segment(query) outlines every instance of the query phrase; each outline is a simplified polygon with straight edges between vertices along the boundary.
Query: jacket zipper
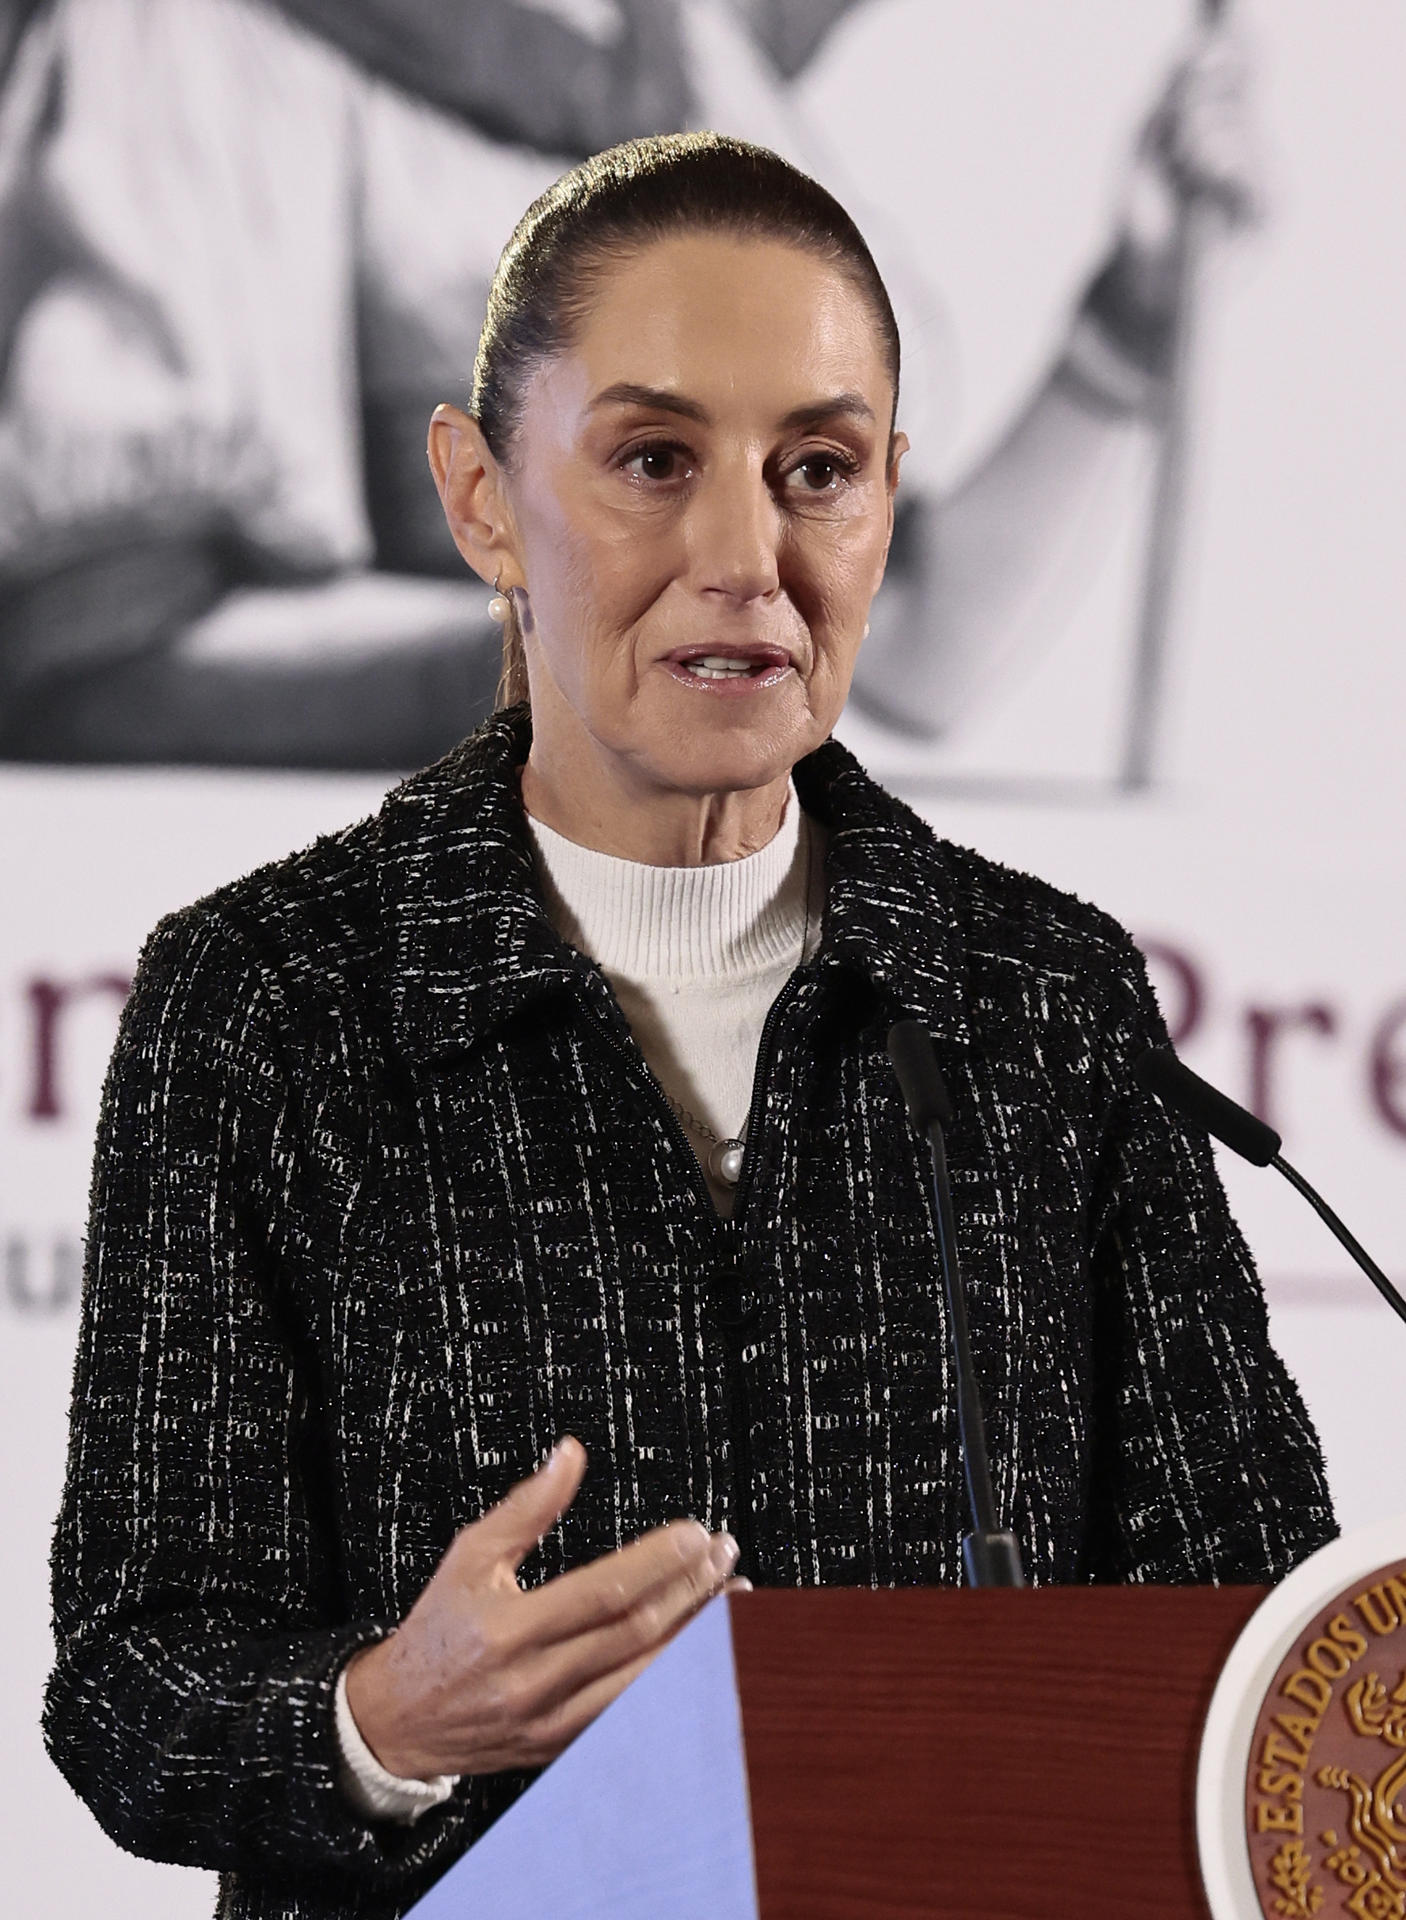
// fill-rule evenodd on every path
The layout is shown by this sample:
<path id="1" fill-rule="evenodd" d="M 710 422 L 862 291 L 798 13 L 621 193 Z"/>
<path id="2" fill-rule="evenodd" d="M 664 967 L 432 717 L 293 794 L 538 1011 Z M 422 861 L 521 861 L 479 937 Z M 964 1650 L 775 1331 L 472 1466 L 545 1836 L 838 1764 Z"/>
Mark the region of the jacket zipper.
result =
<path id="1" fill-rule="evenodd" d="M 744 1139 L 749 1142 L 754 1136 L 763 1104 L 763 1095 L 776 1029 L 780 1018 L 799 990 L 799 974 L 809 969 L 797 968 L 787 981 L 766 1015 L 759 1041 L 751 1101 L 745 1126 Z M 744 1150 L 742 1172 L 735 1194 L 733 1216 L 734 1223 L 742 1212 L 753 1182 L 753 1157 Z"/>
<path id="2" fill-rule="evenodd" d="M 587 1003 L 589 1016 L 613 1051 L 620 1057 L 628 1069 L 645 1084 L 650 1097 L 656 1104 L 676 1143 L 680 1146 L 689 1165 L 696 1190 L 716 1226 L 721 1227 L 722 1223 L 707 1185 L 706 1177 L 685 1131 L 658 1082 L 636 1047 L 631 1047 L 615 1032 L 606 1016 L 599 1009 Z"/>

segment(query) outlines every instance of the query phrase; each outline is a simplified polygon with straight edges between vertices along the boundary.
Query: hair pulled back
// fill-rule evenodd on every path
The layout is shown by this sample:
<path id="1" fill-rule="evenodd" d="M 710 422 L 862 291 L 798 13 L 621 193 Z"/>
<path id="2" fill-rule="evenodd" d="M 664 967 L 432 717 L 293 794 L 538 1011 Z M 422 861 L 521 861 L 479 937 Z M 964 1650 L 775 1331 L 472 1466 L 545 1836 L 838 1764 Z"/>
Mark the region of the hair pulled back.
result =
<path id="1" fill-rule="evenodd" d="M 770 150 L 712 132 L 649 136 L 603 151 L 563 175 L 524 213 L 497 263 L 475 362 L 471 408 L 496 459 L 511 470 L 524 393 L 535 367 L 571 347 L 604 272 L 625 252 L 683 232 L 725 232 L 741 238 L 777 240 L 806 249 L 850 275 L 871 306 L 897 399 L 900 364 L 899 334 L 889 296 L 867 245 L 851 217 L 821 185 Z M 500 707 L 523 700 L 529 692 L 521 633 L 515 611 L 505 625 L 503 667 L 497 694 Z"/>

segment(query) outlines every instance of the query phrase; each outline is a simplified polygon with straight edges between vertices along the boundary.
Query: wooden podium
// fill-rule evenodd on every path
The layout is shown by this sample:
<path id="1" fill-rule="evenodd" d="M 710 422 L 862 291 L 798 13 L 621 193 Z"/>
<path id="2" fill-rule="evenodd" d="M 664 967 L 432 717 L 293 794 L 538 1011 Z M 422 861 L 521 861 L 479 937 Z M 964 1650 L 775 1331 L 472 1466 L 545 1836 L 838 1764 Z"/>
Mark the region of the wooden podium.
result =
<path id="1" fill-rule="evenodd" d="M 416 1920 L 843 1920 L 942 1915 L 948 1920 L 1206 1920 L 1192 1816 L 1200 1726 L 1221 1667 L 1263 1588 L 1053 1588 L 1029 1590 L 767 1591 L 715 1600 L 414 1909 Z"/>

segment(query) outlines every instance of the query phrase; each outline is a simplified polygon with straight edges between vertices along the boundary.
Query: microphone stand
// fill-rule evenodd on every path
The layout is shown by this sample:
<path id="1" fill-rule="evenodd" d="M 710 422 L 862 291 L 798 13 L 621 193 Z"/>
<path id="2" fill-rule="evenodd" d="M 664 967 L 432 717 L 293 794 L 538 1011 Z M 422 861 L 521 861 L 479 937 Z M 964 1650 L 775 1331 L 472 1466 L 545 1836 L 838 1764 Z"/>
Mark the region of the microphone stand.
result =
<path id="1" fill-rule="evenodd" d="M 926 1133 L 930 1148 L 940 1268 L 950 1329 L 956 1379 L 959 1435 L 973 1531 L 964 1537 L 962 1551 L 967 1584 L 972 1587 L 1023 1587 L 1025 1583 L 1018 1544 L 1013 1534 L 999 1526 L 992 1482 L 980 1392 L 971 1352 L 965 1289 L 957 1259 L 955 1222 L 941 1116 L 951 1112 L 928 1034 L 917 1022 L 903 1020 L 890 1029 L 888 1048 L 915 1126 Z"/>

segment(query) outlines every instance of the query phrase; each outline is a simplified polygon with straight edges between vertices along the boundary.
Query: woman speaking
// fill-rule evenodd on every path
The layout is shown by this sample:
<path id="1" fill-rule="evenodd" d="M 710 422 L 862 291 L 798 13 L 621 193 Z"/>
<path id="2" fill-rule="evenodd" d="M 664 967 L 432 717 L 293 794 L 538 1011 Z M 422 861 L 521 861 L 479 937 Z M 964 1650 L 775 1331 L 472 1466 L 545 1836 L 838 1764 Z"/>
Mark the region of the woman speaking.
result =
<path id="1" fill-rule="evenodd" d="M 1131 1083 L 1130 1063 L 1166 1036 L 1130 937 L 1094 909 L 940 840 L 831 742 L 885 563 L 905 438 L 895 427 L 900 348 L 886 291 L 852 221 L 818 185 L 765 151 L 705 134 L 634 142 L 569 173 L 526 213 L 498 264 L 468 410 L 438 409 L 429 454 L 453 536 L 506 629 L 502 708 L 454 753 L 392 794 L 378 814 L 171 917 L 148 944 L 113 1061 L 99 1141 L 67 1490 L 54 1553 L 57 1656 L 45 1718 L 54 1757 L 113 1837 L 136 1852 L 222 1870 L 221 1914 L 252 1920 L 398 1915 L 721 1585 L 955 1583 L 966 1521 L 927 1169 L 884 1050 L 891 1021 L 916 1017 L 933 1033 L 956 1110 L 948 1146 L 1000 1507 L 1036 1582 L 1276 1580 L 1333 1531 L 1318 1449 L 1299 1397 L 1269 1345 L 1262 1297 L 1205 1148 Z"/>

